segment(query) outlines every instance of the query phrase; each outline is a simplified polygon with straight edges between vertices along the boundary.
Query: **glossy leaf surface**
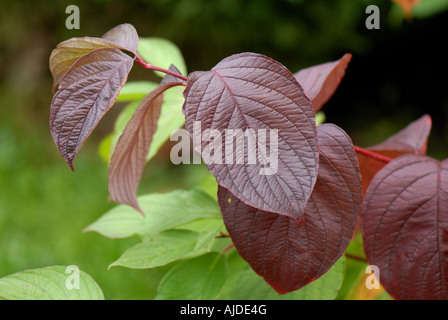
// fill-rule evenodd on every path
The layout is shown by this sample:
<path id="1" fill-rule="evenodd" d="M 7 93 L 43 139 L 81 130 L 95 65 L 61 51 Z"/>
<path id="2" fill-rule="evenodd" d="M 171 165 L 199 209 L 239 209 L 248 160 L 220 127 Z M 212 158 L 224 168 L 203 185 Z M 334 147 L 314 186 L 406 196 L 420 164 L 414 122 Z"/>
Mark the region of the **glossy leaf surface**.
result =
<path id="1" fill-rule="evenodd" d="M 322 107 L 331 97 L 335 92 L 345 74 L 347 67 L 351 60 L 352 56 L 351 54 L 345 54 L 342 58 L 336 61 L 322 64 L 303 69 L 296 73 L 294 75 L 299 83 L 303 88 L 304 91 L 311 101 L 314 108 L 315 112 L 319 111 Z"/>
<path id="2" fill-rule="evenodd" d="M 226 227 L 239 253 L 250 265 L 260 275 L 278 292 L 282 294 L 297 290 L 326 273 L 341 256 L 349 243 L 361 209 L 361 199 L 360 176 L 355 153 L 350 139 L 343 130 L 333 125 L 325 124 L 318 127 L 320 156 L 319 175 L 315 187 L 305 210 L 305 222 L 300 223 L 286 216 L 265 212 L 246 205 L 223 187 L 219 187 L 218 198 Z"/>
<path id="3" fill-rule="evenodd" d="M 397 299 L 448 299 L 448 160 L 440 161 L 421 155 L 404 155 L 387 164 L 372 180 L 364 198 L 362 220 L 362 231 L 366 256 L 369 263 L 379 267 L 381 283 L 390 294 Z"/>
<path id="4" fill-rule="evenodd" d="M 246 136 L 248 143 L 222 143 L 226 148 L 220 147 L 223 157 L 206 162 L 208 168 L 215 177 L 220 185 L 229 190 L 245 203 L 259 209 L 289 216 L 299 220 L 303 218 L 303 210 L 315 183 L 317 175 L 318 157 L 314 112 L 310 102 L 292 74 L 281 64 L 265 56 L 253 53 L 244 53 L 231 56 L 218 63 L 211 71 L 190 74 L 184 94 L 185 98 L 184 111 L 186 119 L 186 127 L 193 139 L 196 150 L 204 157 L 205 150 L 213 148 L 211 139 L 207 138 L 206 131 L 216 133 L 222 137 L 229 134 L 229 130 L 240 133 L 239 138 Z M 260 132 L 264 133 L 266 139 L 260 138 Z M 272 138 L 276 133 L 277 139 Z M 276 161 L 275 167 L 272 160 Z M 272 159 L 268 159 L 268 153 Z"/>

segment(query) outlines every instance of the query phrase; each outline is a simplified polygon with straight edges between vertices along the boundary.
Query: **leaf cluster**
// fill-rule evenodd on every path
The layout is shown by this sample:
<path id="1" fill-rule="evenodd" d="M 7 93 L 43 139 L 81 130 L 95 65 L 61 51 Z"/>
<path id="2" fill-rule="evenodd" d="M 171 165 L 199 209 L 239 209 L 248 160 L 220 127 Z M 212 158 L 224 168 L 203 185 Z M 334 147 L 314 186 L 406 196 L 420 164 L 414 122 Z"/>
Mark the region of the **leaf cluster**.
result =
<path id="1" fill-rule="evenodd" d="M 396 299 L 447 299 L 447 234 L 447 164 L 424 155 L 432 120 L 427 114 L 384 142 L 366 149 L 354 146 L 350 137 L 335 124 L 316 125 L 316 114 L 337 89 L 352 57 L 348 53 L 339 60 L 308 68 L 293 74 L 279 62 L 260 54 L 247 52 L 226 57 L 209 71 L 196 71 L 184 76 L 186 69 L 179 53 L 174 54 L 169 65 L 156 66 L 158 49 L 165 46 L 146 40 L 140 40 L 133 26 L 124 23 L 99 38 L 74 38 L 60 43 L 50 56 L 50 69 L 58 86 L 50 110 L 50 131 L 61 154 L 73 170 L 73 160 L 84 142 L 104 115 L 118 99 L 133 101 L 118 119 L 114 132 L 106 143 L 106 159 L 111 154 L 109 168 L 109 192 L 114 201 L 131 206 L 144 215 L 132 214 L 120 207 L 108 213 L 88 228 L 110 237 L 140 235 L 142 242 L 128 250 L 114 264 L 134 268 L 151 268 L 182 260 L 161 281 L 158 298 L 218 298 L 232 280 L 230 256 L 210 250 L 222 232 L 227 232 L 240 257 L 279 294 L 295 292 L 324 275 L 340 261 L 356 230 L 360 225 L 367 260 L 381 269 L 380 281 L 389 293 Z M 240 130 L 259 144 L 224 155 L 232 160 L 243 155 L 244 163 L 205 162 L 218 185 L 217 202 L 196 190 L 137 198 L 137 190 L 145 164 L 169 137 L 171 131 L 184 125 L 192 139 L 195 150 L 205 157 L 205 150 L 214 149 L 213 139 L 202 139 L 195 130 L 196 121 L 201 121 L 201 134 L 207 130 L 220 134 L 228 130 Z M 125 83 L 134 61 L 151 70 L 167 74 L 159 84 L 143 83 Z M 190 296 L 178 287 L 188 276 L 189 270 L 202 268 L 206 276 L 190 279 L 201 289 Z M 278 167 L 267 171 L 267 154 L 260 151 L 270 150 L 278 161 Z M 255 135 L 261 130 L 278 133 L 278 141 L 261 139 Z M 258 162 L 247 161 L 253 151 L 258 151 Z M 136 52 L 142 48 L 148 63 Z"/>

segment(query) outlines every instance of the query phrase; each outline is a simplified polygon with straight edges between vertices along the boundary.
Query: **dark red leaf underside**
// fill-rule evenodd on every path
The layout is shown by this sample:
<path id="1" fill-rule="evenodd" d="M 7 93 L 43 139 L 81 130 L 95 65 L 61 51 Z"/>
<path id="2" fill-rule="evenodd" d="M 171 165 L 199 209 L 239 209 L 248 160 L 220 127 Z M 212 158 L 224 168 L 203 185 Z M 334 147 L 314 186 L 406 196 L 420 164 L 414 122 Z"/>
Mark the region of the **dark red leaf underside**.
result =
<path id="1" fill-rule="evenodd" d="M 141 101 L 132 117 L 131 117 L 118 141 L 111 159 L 109 170 L 109 192 L 112 200 L 119 203 L 124 203 L 130 205 L 143 214 L 143 212 L 139 206 L 137 200 L 137 190 L 142 175 L 153 136 L 157 129 L 157 123 L 163 102 L 163 92 L 171 87 L 182 84 L 179 80 L 173 78 L 172 82 L 165 80 L 161 85 L 151 92 Z"/>
<path id="2" fill-rule="evenodd" d="M 342 58 L 336 61 L 322 64 L 303 69 L 296 73 L 294 75 L 311 101 L 314 108 L 315 112 L 319 111 L 322 107 L 333 95 L 338 87 L 342 79 L 345 75 L 346 70 L 352 58 L 352 54 L 345 54 Z"/>
<path id="3" fill-rule="evenodd" d="M 362 220 L 362 230 L 365 253 L 369 263 L 379 267 L 380 282 L 393 298 L 410 300 L 417 299 L 448 299 L 448 160 L 440 161 L 421 155 L 404 155 L 394 160 L 381 169 L 372 180 L 364 198 Z"/>
<path id="4" fill-rule="evenodd" d="M 186 127 L 192 136 L 196 150 L 202 154 L 211 144 L 209 139 L 199 139 L 206 129 L 215 130 L 225 136 L 226 129 L 239 130 L 249 135 L 251 139 L 266 148 L 268 154 L 275 155 L 272 141 L 269 137 L 273 132 L 278 132 L 278 143 L 277 168 L 266 175 L 261 175 L 261 169 L 268 167 L 258 158 L 254 165 L 248 161 L 251 153 L 259 155 L 260 145 L 251 149 L 247 138 L 244 150 L 244 163 L 237 164 L 237 148 L 233 147 L 232 163 L 224 158 L 228 150 L 226 146 L 222 151 L 222 165 L 213 161 L 205 163 L 220 185 L 229 190 L 245 203 L 262 210 L 290 216 L 298 220 L 302 219 L 303 210 L 315 183 L 318 166 L 318 153 L 314 112 L 310 102 L 293 76 L 283 65 L 263 55 L 252 53 L 244 53 L 231 56 L 223 60 L 210 71 L 192 73 L 189 77 L 184 95 L 186 99 L 183 110 L 186 118 Z M 267 141 L 259 140 L 258 129 L 266 133 Z M 200 121 L 201 131 L 195 130 L 195 121 Z"/>
<path id="5" fill-rule="evenodd" d="M 406 127 L 383 142 L 367 149 L 379 154 L 393 159 L 405 154 L 426 154 L 427 142 L 431 128 L 432 122 L 430 115 L 425 115 L 411 123 Z M 358 159 L 362 177 L 363 185 L 363 195 L 368 187 L 371 180 L 380 169 L 384 167 L 386 163 L 366 156 L 358 153 Z"/>
<path id="6" fill-rule="evenodd" d="M 360 174 L 351 140 L 341 129 L 334 125 L 325 124 L 318 127 L 320 156 L 319 174 L 315 187 L 305 210 L 305 222 L 301 224 L 287 216 L 262 211 L 246 205 L 225 188 L 219 187 L 218 200 L 226 227 L 239 253 L 250 265 L 260 275 L 278 292 L 282 294 L 299 289 L 324 274 L 342 255 L 349 243 L 360 212 L 361 204 Z"/>
<path id="7" fill-rule="evenodd" d="M 104 48 L 95 50 L 78 59 L 67 72 L 59 85 L 59 89 L 53 98 L 50 110 L 50 129 L 53 139 L 61 154 L 73 170 L 73 160 L 82 145 L 104 115 L 116 101 L 120 90 L 123 87 L 135 60 L 118 49 L 112 48 Z"/>

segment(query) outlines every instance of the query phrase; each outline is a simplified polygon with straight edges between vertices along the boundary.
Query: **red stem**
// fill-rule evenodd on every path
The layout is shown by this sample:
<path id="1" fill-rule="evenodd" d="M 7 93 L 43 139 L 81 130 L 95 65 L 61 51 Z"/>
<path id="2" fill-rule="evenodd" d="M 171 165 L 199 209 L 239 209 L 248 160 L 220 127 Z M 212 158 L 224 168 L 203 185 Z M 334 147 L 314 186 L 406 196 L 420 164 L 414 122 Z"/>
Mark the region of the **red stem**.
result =
<path id="1" fill-rule="evenodd" d="M 358 153 L 371 158 L 387 163 L 388 163 L 393 160 L 393 159 L 365 149 L 361 148 L 357 146 L 354 146 L 355 151 Z"/>
<path id="2" fill-rule="evenodd" d="M 367 262 L 367 260 L 365 258 L 350 254 L 349 253 L 345 253 L 345 255 L 347 258 L 362 262 Z"/>
<path id="3" fill-rule="evenodd" d="M 226 238 L 231 236 L 227 234 L 226 234 L 221 231 L 220 233 L 221 234 L 214 237 L 216 238 Z"/>
<path id="4" fill-rule="evenodd" d="M 229 250 L 230 249 L 234 247 L 235 246 L 233 242 L 232 244 L 231 244 L 224 249 L 222 250 L 221 254 L 223 254 Z"/>
<path id="5" fill-rule="evenodd" d="M 145 62 L 136 52 L 136 62 L 142 65 L 144 68 L 156 71 L 163 72 L 163 73 L 171 75 L 175 77 L 183 80 L 187 82 L 188 78 L 184 76 L 173 71 L 158 67 Z"/>

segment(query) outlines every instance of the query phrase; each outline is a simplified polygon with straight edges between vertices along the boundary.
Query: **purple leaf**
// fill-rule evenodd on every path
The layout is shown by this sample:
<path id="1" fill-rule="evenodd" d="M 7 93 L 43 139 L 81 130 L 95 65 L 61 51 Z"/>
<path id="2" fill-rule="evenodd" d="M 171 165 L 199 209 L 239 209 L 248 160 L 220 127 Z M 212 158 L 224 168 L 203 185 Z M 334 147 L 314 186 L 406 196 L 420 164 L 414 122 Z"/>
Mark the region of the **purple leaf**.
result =
<path id="1" fill-rule="evenodd" d="M 267 211 L 290 216 L 297 220 L 302 219 L 303 210 L 316 181 L 318 164 L 318 153 L 314 112 L 310 102 L 293 76 L 283 65 L 263 55 L 252 53 L 242 53 L 224 59 L 209 72 L 194 72 L 189 77 L 184 95 L 186 99 L 183 110 L 186 118 L 186 127 L 192 136 L 196 150 L 206 159 L 206 150 L 212 150 L 221 135 L 222 142 L 221 157 L 214 149 L 212 161 L 205 162 L 221 187 L 228 189 L 246 204 Z M 237 138 L 233 140 L 231 129 Z M 212 132 L 216 138 L 211 139 Z M 226 145 L 226 137 L 230 143 Z"/>
<path id="2" fill-rule="evenodd" d="M 129 51 L 135 54 L 138 46 L 139 40 L 138 34 L 135 28 L 130 24 L 120 24 L 107 32 L 101 37 L 108 41 L 113 43 L 121 48 Z"/>
<path id="3" fill-rule="evenodd" d="M 134 59 L 115 48 L 104 48 L 95 50 L 78 59 L 67 72 L 60 84 L 58 92 L 54 95 L 50 110 L 50 130 L 54 141 L 65 160 L 73 170 L 73 160 L 82 145 L 104 115 L 115 102 L 120 90 L 125 83 L 128 75 L 133 65 Z"/>
<path id="4" fill-rule="evenodd" d="M 144 215 L 137 201 L 137 189 L 146 163 L 146 159 L 154 133 L 156 132 L 158 120 L 163 102 L 163 92 L 172 87 L 183 83 L 173 77 L 172 82 L 167 80 L 154 90 L 149 93 L 140 103 L 125 128 L 118 141 L 111 159 L 109 170 L 109 192 L 111 197 L 115 202 L 128 204 Z"/>
<path id="5" fill-rule="evenodd" d="M 225 188 L 219 187 L 218 200 L 226 227 L 241 257 L 278 292 L 282 294 L 296 290 L 325 274 L 341 256 L 350 242 L 361 209 L 361 181 L 355 153 L 351 140 L 343 130 L 334 125 L 324 124 L 318 127 L 320 156 L 319 173 L 316 184 L 305 209 L 305 220 L 302 224 L 286 216 L 262 211 L 246 205 Z"/>
<path id="6" fill-rule="evenodd" d="M 411 153 L 414 154 L 426 154 L 427 142 L 431 128 L 432 121 L 430 115 L 425 115 L 411 123 L 406 127 L 386 140 L 374 146 L 367 148 L 367 149 L 384 156 L 391 158 L 396 158 L 402 155 Z M 361 171 L 363 184 L 363 195 L 368 187 L 371 180 L 380 169 L 384 167 L 386 163 L 366 156 L 358 153 L 358 160 Z"/>
<path id="7" fill-rule="evenodd" d="M 303 69 L 296 73 L 294 75 L 311 101 L 314 108 L 315 112 L 319 111 L 323 105 L 327 102 L 334 93 L 339 85 L 351 60 L 352 56 L 351 54 L 346 54 L 339 60 L 322 64 Z"/>
<path id="8" fill-rule="evenodd" d="M 366 256 L 369 263 L 379 267 L 379 280 L 392 297 L 399 299 L 414 300 L 419 299 L 448 299 L 448 160 L 440 161 L 422 155 L 404 155 L 392 161 L 379 171 L 372 180 L 364 198 L 362 220 L 362 232 Z"/>
<path id="9" fill-rule="evenodd" d="M 431 129 L 432 123 L 431 117 L 429 115 L 425 115 L 414 121 L 405 128 L 387 139 L 381 143 L 368 148 L 371 150 L 380 150 L 403 151 L 409 153 L 415 153 L 424 154 L 426 153 L 428 137 Z"/>
<path id="10" fill-rule="evenodd" d="M 130 51 L 135 53 L 138 45 L 138 35 L 134 27 L 128 24 L 122 24 L 108 31 L 102 38 L 90 37 L 81 37 L 69 39 L 58 44 L 51 54 L 49 61 L 49 65 L 53 78 L 53 91 L 57 85 L 65 74 L 67 72 L 77 59 L 96 49 L 105 48 L 115 48 Z"/>
<path id="11" fill-rule="evenodd" d="M 49 65 L 53 78 L 53 91 L 57 85 L 65 74 L 75 62 L 79 58 L 96 49 L 114 47 L 115 45 L 103 39 L 90 37 L 86 37 L 82 38 L 72 38 L 60 43 L 52 52 L 49 61 Z"/>

